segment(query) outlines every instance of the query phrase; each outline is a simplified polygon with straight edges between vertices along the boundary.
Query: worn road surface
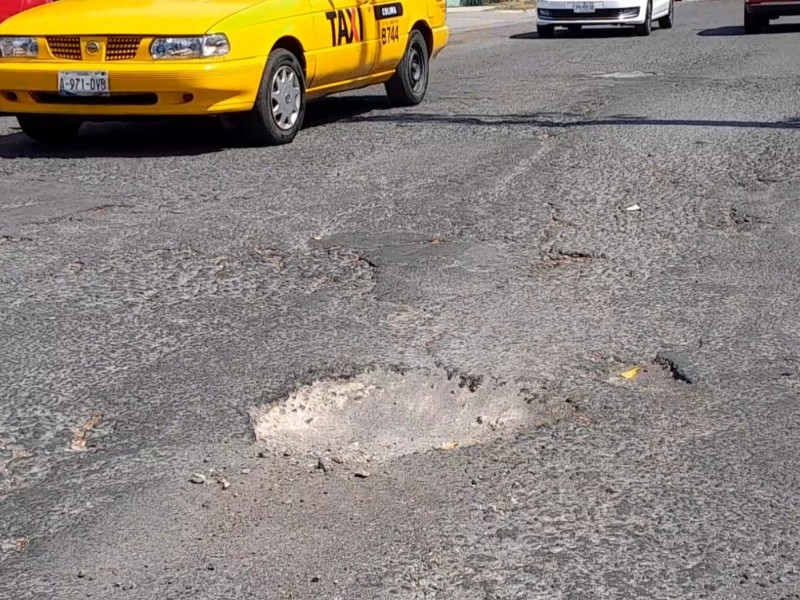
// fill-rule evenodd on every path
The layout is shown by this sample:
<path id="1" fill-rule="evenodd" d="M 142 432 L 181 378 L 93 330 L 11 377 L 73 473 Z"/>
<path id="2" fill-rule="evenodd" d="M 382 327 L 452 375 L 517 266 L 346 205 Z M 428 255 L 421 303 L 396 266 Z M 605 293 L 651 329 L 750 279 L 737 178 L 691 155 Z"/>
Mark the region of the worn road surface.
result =
<path id="1" fill-rule="evenodd" d="M 429 98 L 413 110 L 388 109 L 380 88 L 323 101 L 311 107 L 308 126 L 289 148 L 237 148 L 213 125 L 155 124 L 90 126 L 76 146 L 50 157 L 20 134 L 11 118 L 0 118 L 0 599 L 138 599 L 656 599 L 795 600 L 800 598 L 800 99 L 800 27 L 785 23 L 758 37 L 741 34 L 741 1 L 678 3 L 676 27 L 642 39 L 621 31 L 539 40 L 530 21 L 460 33 L 434 66 Z"/>

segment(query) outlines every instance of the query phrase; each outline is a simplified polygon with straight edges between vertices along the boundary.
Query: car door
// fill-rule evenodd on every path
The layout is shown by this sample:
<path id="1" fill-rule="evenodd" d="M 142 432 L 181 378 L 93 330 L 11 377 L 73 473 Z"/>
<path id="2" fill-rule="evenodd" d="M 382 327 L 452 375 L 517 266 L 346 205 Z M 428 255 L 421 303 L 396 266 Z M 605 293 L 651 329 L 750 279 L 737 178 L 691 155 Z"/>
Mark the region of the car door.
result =
<path id="1" fill-rule="evenodd" d="M 371 25 L 372 33 L 376 39 L 376 55 L 372 72 L 379 73 L 394 70 L 400 61 L 406 49 L 410 27 L 408 4 L 409 0 L 399 1 L 371 0 L 373 17 Z"/>
<path id="2" fill-rule="evenodd" d="M 328 86 L 365 76 L 370 72 L 375 56 L 375 43 L 368 43 L 365 34 L 366 14 L 369 0 L 310 0 L 313 15 L 317 49 L 316 56 L 316 71 L 313 82 L 314 88 Z"/>

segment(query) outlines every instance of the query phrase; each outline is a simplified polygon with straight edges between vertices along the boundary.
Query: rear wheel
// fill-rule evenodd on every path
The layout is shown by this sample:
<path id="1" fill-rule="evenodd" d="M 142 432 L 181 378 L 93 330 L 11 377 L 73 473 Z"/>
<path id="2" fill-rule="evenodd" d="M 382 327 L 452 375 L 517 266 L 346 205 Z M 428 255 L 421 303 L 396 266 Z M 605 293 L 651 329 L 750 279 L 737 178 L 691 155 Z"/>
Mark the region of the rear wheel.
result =
<path id="1" fill-rule="evenodd" d="M 386 92 L 393 106 L 411 106 L 419 104 L 424 98 L 428 87 L 429 71 L 429 58 L 427 44 L 421 32 L 417 30 L 412 30 L 405 53 L 393 76 L 385 85 Z"/>
<path id="2" fill-rule="evenodd" d="M 637 25 L 635 27 L 635 31 L 636 35 L 641 36 L 649 36 L 651 32 L 652 28 L 652 0 L 649 0 L 646 7 L 645 20 L 643 24 Z"/>
<path id="3" fill-rule="evenodd" d="M 674 21 L 674 0 L 670 0 L 668 14 L 658 19 L 659 28 L 663 29 L 669 29 L 673 27 Z"/>
<path id="4" fill-rule="evenodd" d="M 745 6 L 744 15 L 744 29 L 746 34 L 756 34 L 761 32 L 768 23 L 768 20 L 760 16 L 751 14 Z"/>
<path id="5" fill-rule="evenodd" d="M 540 38 L 551 38 L 554 36 L 554 32 L 555 28 L 551 25 L 537 25 L 537 33 Z"/>
<path id="6" fill-rule="evenodd" d="M 270 52 L 254 106 L 249 113 L 243 115 L 239 124 L 241 135 L 244 141 L 259 146 L 268 146 L 286 144 L 292 142 L 302 127 L 306 105 L 304 74 L 298 58 L 291 52 L 280 47 Z"/>
<path id="7" fill-rule="evenodd" d="M 54 146 L 66 144 L 76 138 L 82 125 L 82 121 L 78 118 L 58 115 L 43 115 L 21 114 L 17 116 L 17 120 L 24 134 L 38 143 Z"/>

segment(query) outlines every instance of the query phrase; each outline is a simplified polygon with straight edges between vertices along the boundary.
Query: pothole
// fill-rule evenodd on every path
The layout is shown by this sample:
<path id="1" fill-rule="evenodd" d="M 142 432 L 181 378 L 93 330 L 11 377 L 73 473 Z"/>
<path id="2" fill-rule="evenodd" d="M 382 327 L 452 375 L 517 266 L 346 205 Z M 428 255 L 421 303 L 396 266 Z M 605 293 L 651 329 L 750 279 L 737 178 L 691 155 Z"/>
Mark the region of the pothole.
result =
<path id="1" fill-rule="evenodd" d="M 347 380 L 323 380 L 299 387 L 285 399 L 253 409 L 250 414 L 254 438 L 269 451 L 330 458 L 341 463 L 386 462 L 396 457 L 438 449 L 451 449 L 479 444 L 510 435 L 522 429 L 551 424 L 572 414 L 571 407 L 559 398 L 548 399 L 544 396 L 537 402 L 528 402 L 531 390 L 479 376 L 460 376 L 444 370 L 399 373 L 376 369 Z"/>

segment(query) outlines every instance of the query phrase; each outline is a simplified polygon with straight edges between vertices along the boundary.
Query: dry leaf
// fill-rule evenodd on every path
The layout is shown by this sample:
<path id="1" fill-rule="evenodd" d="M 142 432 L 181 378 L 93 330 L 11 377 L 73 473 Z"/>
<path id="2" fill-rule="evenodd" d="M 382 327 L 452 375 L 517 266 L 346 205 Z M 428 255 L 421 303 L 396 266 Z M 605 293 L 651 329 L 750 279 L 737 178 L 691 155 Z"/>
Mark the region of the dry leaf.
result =
<path id="1" fill-rule="evenodd" d="M 620 377 L 626 380 L 632 379 L 639 375 L 643 369 L 640 367 L 635 367 L 631 369 L 622 373 L 620 373 Z"/>

